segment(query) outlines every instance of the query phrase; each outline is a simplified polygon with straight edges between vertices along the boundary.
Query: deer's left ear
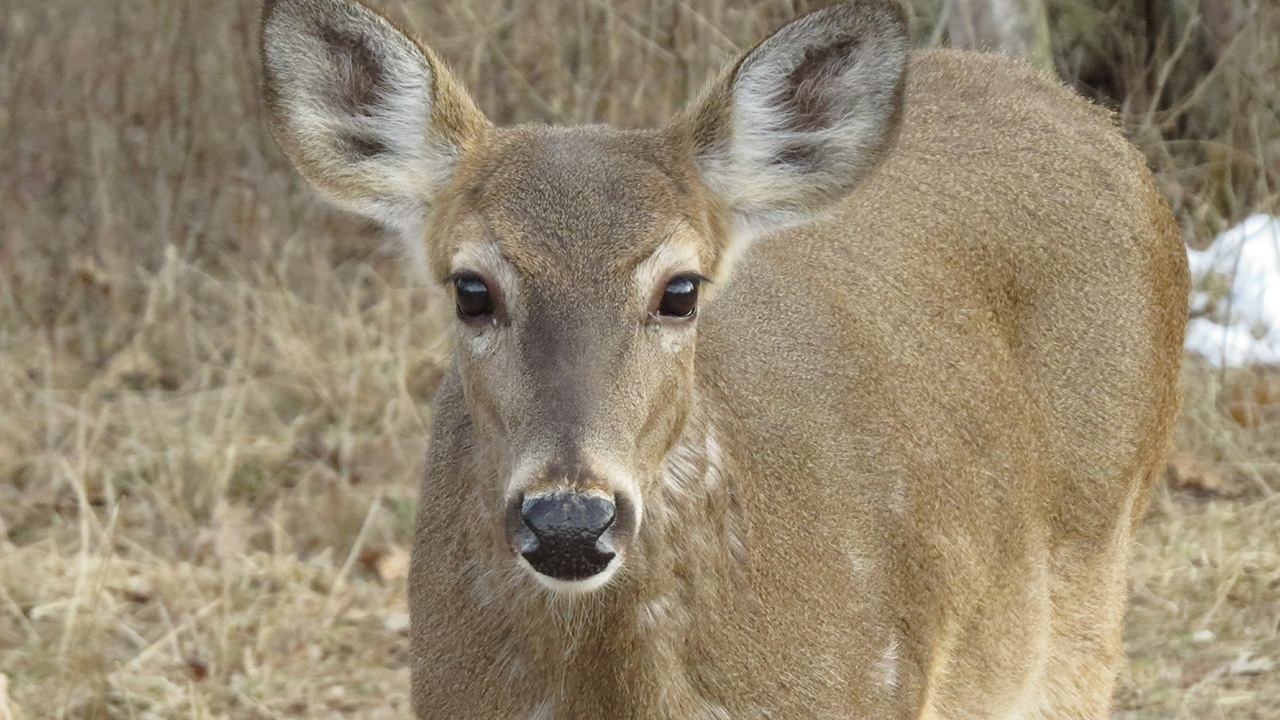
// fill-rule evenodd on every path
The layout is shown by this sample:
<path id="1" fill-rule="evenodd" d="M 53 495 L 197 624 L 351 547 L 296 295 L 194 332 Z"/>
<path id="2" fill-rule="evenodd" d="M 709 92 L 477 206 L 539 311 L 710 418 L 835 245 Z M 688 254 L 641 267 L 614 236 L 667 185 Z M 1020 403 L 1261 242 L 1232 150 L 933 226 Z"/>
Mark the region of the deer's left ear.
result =
<path id="1" fill-rule="evenodd" d="M 904 7 L 896 0 L 857 0 L 827 7 L 788 24 L 733 65 L 671 129 L 684 134 L 693 149 L 693 160 L 705 182 L 732 213 L 731 255 L 737 255 L 751 240 L 769 230 L 805 221 L 845 197 L 884 156 L 894 141 L 900 121 L 908 45 L 908 21 Z"/>
<path id="2" fill-rule="evenodd" d="M 408 243 L 421 243 L 421 237 L 414 237 L 437 191 L 449 177 L 462 153 L 486 133 L 489 123 L 438 58 L 372 10 L 353 0 L 266 0 L 261 37 L 264 73 L 263 94 L 273 134 L 301 174 L 332 202 L 400 229 Z"/>

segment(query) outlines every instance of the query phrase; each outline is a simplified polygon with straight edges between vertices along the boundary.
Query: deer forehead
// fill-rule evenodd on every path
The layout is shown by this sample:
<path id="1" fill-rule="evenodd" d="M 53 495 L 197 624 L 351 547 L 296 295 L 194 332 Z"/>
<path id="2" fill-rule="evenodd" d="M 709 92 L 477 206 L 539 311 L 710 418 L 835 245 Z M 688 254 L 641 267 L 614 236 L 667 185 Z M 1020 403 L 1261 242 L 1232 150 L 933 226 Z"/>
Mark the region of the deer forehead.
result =
<path id="1" fill-rule="evenodd" d="M 429 244 L 437 248 L 436 268 L 442 275 L 504 263 L 506 277 L 536 278 L 539 284 L 580 284 L 586 281 L 602 285 L 655 282 L 677 265 L 679 271 L 698 271 L 713 264 L 715 233 L 708 221 L 708 207 L 689 165 L 680 163 L 656 133 L 629 132 L 605 127 L 567 128 L 524 126 L 496 131 L 492 142 L 463 164 L 448 208 L 442 207 Z"/>

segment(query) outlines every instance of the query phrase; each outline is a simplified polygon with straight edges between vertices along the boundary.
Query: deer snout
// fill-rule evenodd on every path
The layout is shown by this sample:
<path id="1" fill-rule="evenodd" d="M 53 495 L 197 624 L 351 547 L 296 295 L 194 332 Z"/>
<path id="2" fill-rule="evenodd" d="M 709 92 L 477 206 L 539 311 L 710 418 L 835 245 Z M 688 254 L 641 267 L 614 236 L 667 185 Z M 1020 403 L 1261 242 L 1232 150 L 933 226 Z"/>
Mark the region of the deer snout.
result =
<path id="1" fill-rule="evenodd" d="M 557 489 L 552 491 L 518 496 L 510 505 L 507 512 L 507 530 L 514 550 L 538 575 L 570 586 L 546 583 L 557 589 L 592 589 L 577 586 L 585 581 L 600 580 L 586 583 L 596 588 L 607 579 L 629 533 L 627 529 L 633 524 L 631 504 L 619 496 L 610 497 L 600 493 Z"/>

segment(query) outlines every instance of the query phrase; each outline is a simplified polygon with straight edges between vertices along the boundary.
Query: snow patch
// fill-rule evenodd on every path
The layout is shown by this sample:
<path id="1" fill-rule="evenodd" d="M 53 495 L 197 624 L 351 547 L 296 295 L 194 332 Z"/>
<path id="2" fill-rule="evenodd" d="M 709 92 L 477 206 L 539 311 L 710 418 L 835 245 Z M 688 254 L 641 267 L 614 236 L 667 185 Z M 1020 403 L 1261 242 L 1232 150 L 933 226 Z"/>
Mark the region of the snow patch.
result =
<path id="1" fill-rule="evenodd" d="M 1280 218 L 1261 214 L 1252 216 L 1220 234 L 1205 251 L 1187 250 L 1193 285 L 1190 301 L 1192 319 L 1188 325 L 1185 347 L 1218 367 L 1260 364 L 1280 364 Z"/>

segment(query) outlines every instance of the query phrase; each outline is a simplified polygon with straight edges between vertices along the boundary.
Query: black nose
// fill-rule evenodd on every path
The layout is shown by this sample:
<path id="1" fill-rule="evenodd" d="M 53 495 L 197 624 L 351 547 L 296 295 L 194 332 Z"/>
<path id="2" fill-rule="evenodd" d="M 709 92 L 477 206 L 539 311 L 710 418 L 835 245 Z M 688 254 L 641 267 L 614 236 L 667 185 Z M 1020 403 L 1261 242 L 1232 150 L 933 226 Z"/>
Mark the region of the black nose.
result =
<path id="1" fill-rule="evenodd" d="M 523 497 L 519 504 L 519 512 L 524 528 L 518 528 L 516 534 L 520 553 L 537 572 L 559 580 L 577 580 L 590 577 L 604 570 L 615 555 L 612 543 L 602 536 L 615 521 L 616 505 L 612 499 L 597 494 L 568 491 L 556 491 Z"/>

